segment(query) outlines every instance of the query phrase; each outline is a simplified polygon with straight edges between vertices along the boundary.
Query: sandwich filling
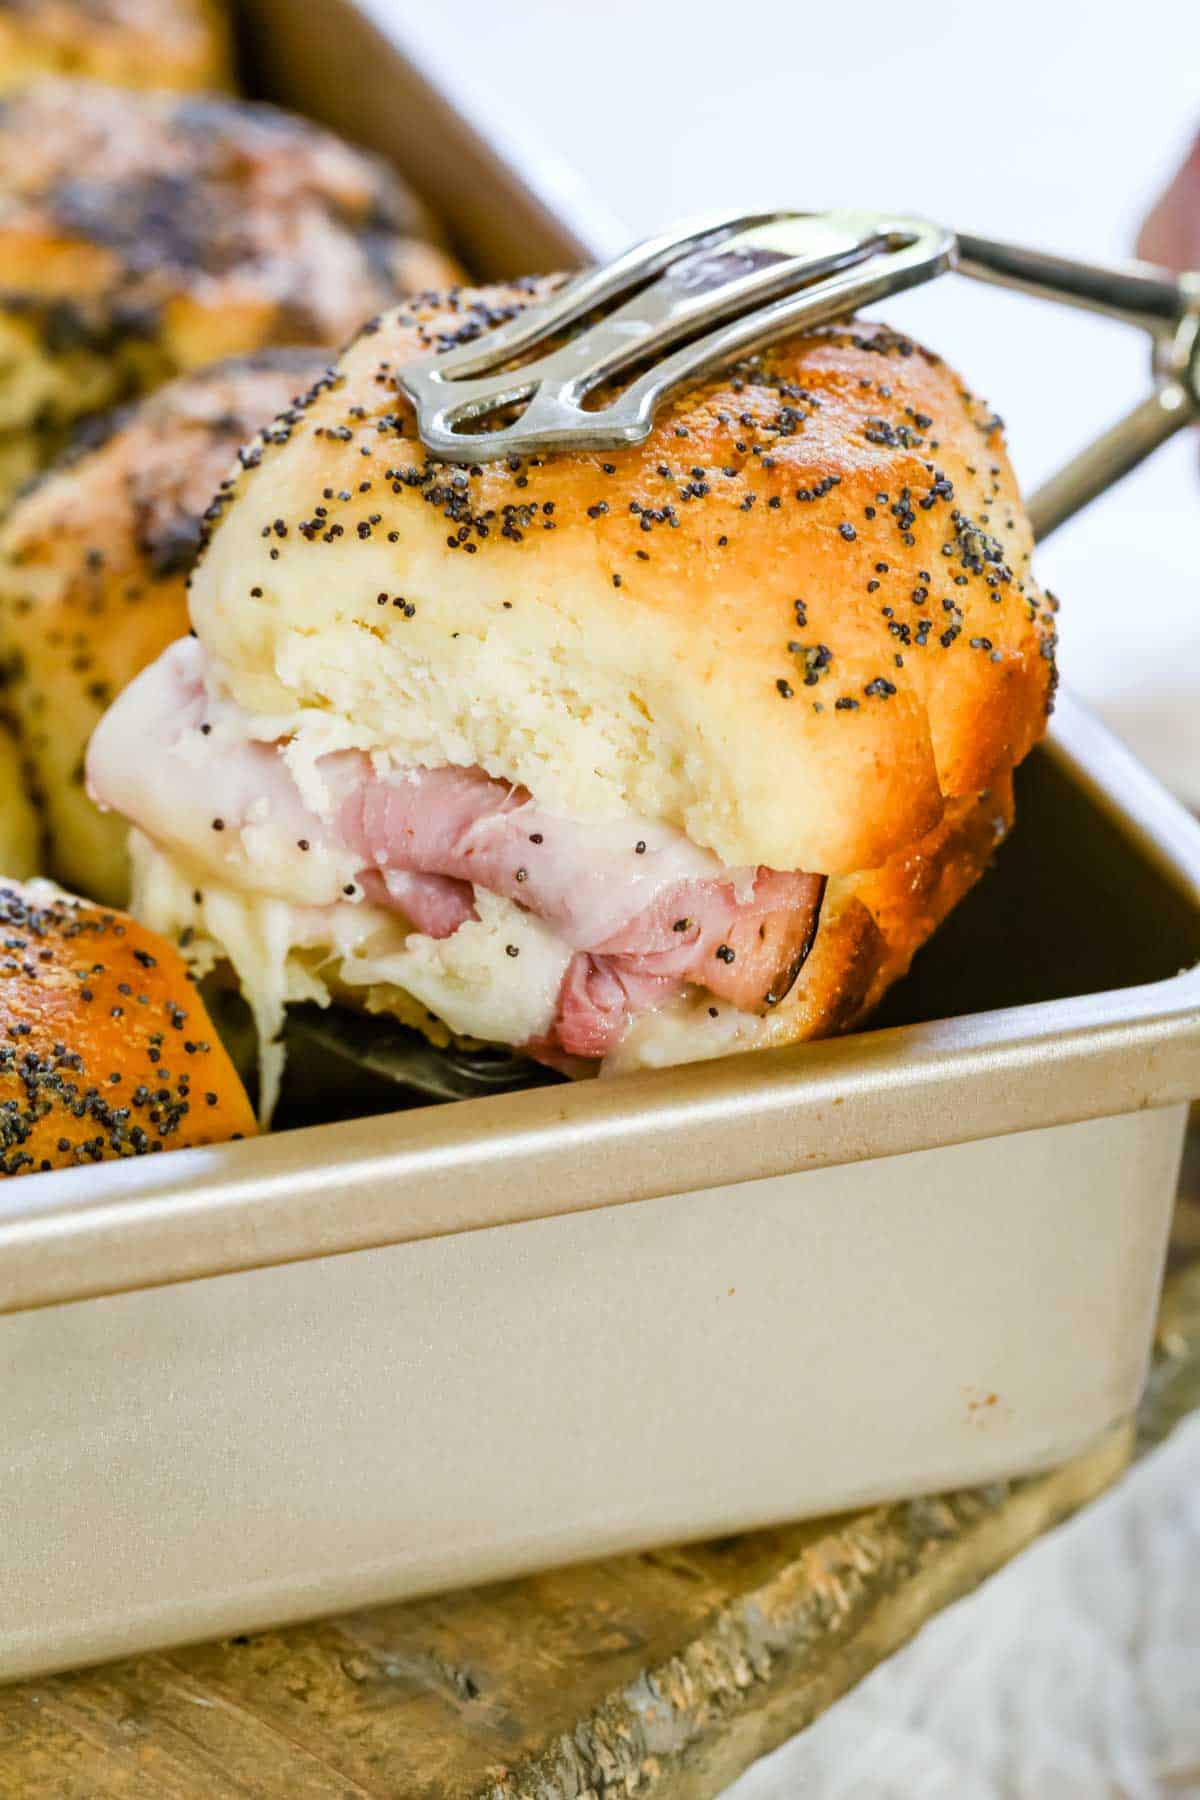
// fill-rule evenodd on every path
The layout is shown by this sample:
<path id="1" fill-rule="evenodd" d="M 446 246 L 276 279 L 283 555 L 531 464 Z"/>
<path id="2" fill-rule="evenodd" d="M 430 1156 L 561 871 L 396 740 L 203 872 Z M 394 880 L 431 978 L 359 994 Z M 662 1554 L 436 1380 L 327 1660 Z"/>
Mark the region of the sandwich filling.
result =
<path id="1" fill-rule="evenodd" d="M 280 955 L 306 949 L 338 962 L 341 983 L 387 985 L 409 994 L 458 1034 L 509 1042 L 547 1060 L 607 1058 L 636 1019 L 696 989 L 752 1015 L 777 1006 L 792 986 L 816 936 L 825 877 L 758 867 L 732 869 L 672 827 L 635 818 L 581 822 L 547 812 L 528 791 L 476 767 L 397 765 L 387 754 L 344 749 L 302 759 L 295 738 L 222 696 L 200 642 L 184 638 L 137 678 L 112 707 L 91 741 L 87 771 L 92 798 L 130 819 L 147 841 L 138 850 L 141 915 L 162 930 L 203 908 L 202 930 L 233 963 L 269 1038 L 276 1034 L 288 992 L 254 1001 L 268 946 L 237 945 L 232 913 L 256 901 Z"/>

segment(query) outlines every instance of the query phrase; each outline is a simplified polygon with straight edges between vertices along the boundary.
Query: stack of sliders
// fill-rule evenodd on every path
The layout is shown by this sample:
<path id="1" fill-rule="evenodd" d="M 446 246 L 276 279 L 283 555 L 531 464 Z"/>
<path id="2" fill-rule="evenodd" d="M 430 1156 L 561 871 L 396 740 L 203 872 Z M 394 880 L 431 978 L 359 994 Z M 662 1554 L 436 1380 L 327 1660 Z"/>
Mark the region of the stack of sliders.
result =
<path id="1" fill-rule="evenodd" d="M 369 315 L 406 294 L 458 278 L 433 222 L 389 169 L 304 120 L 213 92 L 231 85 L 228 16 L 215 0 L 12 0 L 0 9 L 0 460 L 0 510 L 31 477 L 0 528 L 0 902 L 5 928 L 0 974 L 0 1174 L 20 1173 L 214 1140 L 252 1129 L 250 1107 L 177 952 L 115 910 L 129 893 L 124 826 L 94 809 L 82 790 L 83 751 L 96 718 L 126 682 L 188 628 L 185 585 L 206 510 L 237 453 L 318 377 L 333 350 Z M 49 874 L 105 905 L 96 908 L 30 876 Z"/>
<path id="2" fill-rule="evenodd" d="M 80 418 L 222 358 L 280 344 L 337 346 L 371 313 L 401 296 L 456 279 L 457 268 L 432 240 L 432 226 L 419 205 L 386 167 L 311 124 L 269 107 L 206 95 L 135 92 L 98 83 L 50 77 L 10 94 L 0 106 L 0 501 L 49 458 Z"/>
<path id="3" fill-rule="evenodd" d="M 0 108 L 0 462 L 15 481 L 85 421 L 65 459 L 15 504 L 0 534 L 0 633 L 19 745 L 0 728 L 0 760 L 23 758 L 39 817 L 14 781 L 0 819 L 0 873 L 47 871 L 112 907 L 132 890 L 140 921 L 11 880 L 1 1003 L 13 1052 L 0 1074 L 5 1172 L 125 1155 L 249 1129 L 246 1101 L 199 1007 L 193 979 L 216 966 L 236 976 L 256 1013 L 269 1115 L 289 1001 L 336 1002 L 398 1017 L 435 1040 L 512 1045 L 574 1076 L 668 1063 L 843 1031 L 861 1022 L 986 864 L 1012 823 L 1012 770 L 1042 731 L 1053 693 L 1054 606 L 1031 579 L 1029 533 L 995 419 L 936 357 L 883 327 L 854 323 L 798 338 L 699 383 L 662 412 L 641 449 L 446 468 L 426 456 L 396 372 L 409 357 L 470 340 L 535 300 L 546 286 L 425 292 L 457 275 L 424 216 L 388 171 L 311 126 L 266 108 L 196 94 L 136 93 L 61 73 L 182 88 L 225 79 L 225 26 L 216 11 L 187 0 L 100 0 L 110 31 L 72 59 L 56 53 L 71 0 L 20 0 L 0 31 L 0 86 L 52 69 Z M 99 1037 L 104 1070 L 89 1059 L 98 1004 L 130 1056 Z M 160 73 L 127 50 L 141 29 L 162 49 Z M 188 1056 L 211 1058 L 200 1115 Z M 81 1129 L 44 1130 L 56 1095 Z M 326 348 L 373 317 L 332 371 Z M 117 945 L 166 985 L 138 984 Z"/>
<path id="4" fill-rule="evenodd" d="M 258 1017 L 270 1105 L 286 1003 L 328 999 L 393 1015 L 432 1036 L 513 1045 L 573 1075 L 669 1063 L 840 1032 L 861 1021 L 987 864 L 1012 823 L 1012 771 L 1044 729 L 1054 687 L 1054 607 L 1029 574 L 1031 539 L 996 420 L 940 359 L 883 326 L 855 322 L 801 336 L 702 381 L 664 408 L 641 448 L 448 467 L 427 457 L 396 374 L 408 358 L 471 340 L 545 291 L 527 284 L 419 300 L 371 323 L 339 362 L 250 451 L 219 492 L 189 596 L 192 630 L 134 681 L 99 725 L 87 759 L 92 796 L 134 823 L 135 910 L 202 968 L 232 965 Z"/>
<path id="5" fill-rule="evenodd" d="M 135 675 L 189 629 L 186 581 L 199 544 L 205 511 L 241 449 L 285 411 L 292 397 L 321 375 L 327 352 L 278 348 L 216 364 L 168 384 L 141 403 L 105 416 L 17 502 L 0 525 L 0 628 L 9 666 L 8 703 L 19 732 L 44 832 L 44 869 L 56 879 L 107 904 L 123 905 L 129 890 L 125 827 L 112 814 L 100 814 L 83 793 L 83 761 L 88 739 L 105 708 Z"/>

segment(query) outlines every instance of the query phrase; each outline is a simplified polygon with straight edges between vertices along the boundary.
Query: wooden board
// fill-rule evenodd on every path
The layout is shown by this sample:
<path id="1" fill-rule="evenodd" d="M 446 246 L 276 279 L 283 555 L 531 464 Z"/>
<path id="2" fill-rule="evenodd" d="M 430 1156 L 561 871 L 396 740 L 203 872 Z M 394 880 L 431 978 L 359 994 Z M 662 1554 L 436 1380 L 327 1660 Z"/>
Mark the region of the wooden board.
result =
<path id="1" fill-rule="evenodd" d="M 715 1793 L 753 1758 L 810 1721 L 933 1614 L 1115 1478 L 1130 1454 L 1131 1432 L 1122 1430 L 1086 1457 L 1051 1475 L 667 1552 L 617 1559 L 484 1589 L 386 1607 L 306 1627 L 134 1659 L 88 1673 L 42 1680 L 0 1692 L 0 1794 L 196 1796 L 404 1796 L 406 1800 L 548 1800 L 629 1793 L 697 1797 Z"/>
<path id="2" fill-rule="evenodd" d="M 64 1800 L 117 1796 L 170 1800 L 323 1800 L 336 1795 L 378 1800 L 709 1800 L 755 1758 L 807 1724 L 936 1613 L 1118 1477 L 1131 1451 L 1133 1430 L 1120 1430 L 1065 1468 L 1028 1480 L 888 1506 L 672 1551 L 615 1559 L 478 1590 L 380 1608 L 303 1627 L 154 1655 L 0 1691 L 0 1797 Z M 1200 1404 L 1200 1264 L 1175 1274 L 1164 1301 L 1159 1354 L 1139 1424 L 1143 1442 L 1156 1441 L 1184 1412 Z"/>

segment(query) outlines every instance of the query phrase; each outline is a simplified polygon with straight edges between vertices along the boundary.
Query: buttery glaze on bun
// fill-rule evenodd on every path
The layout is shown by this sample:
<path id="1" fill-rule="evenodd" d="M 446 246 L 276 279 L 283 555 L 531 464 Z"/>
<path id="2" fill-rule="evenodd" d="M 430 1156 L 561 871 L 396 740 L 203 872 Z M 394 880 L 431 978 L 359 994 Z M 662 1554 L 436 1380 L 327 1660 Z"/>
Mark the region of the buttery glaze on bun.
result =
<path id="1" fill-rule="evenodd" d="M 126 916 L 100 910 L 41 881 L 24 886 L 0 881 L 0 1176 L 30 1173 L 220 1141 L 255 1131 L 250 1104 L 177 951 Z"/>
<path id="2" fill-rule="evenodd" d="M 0 526 L 0 639 L 11 669 L 6 699 L 17 718 L 44 820 L 48 872 L 66 884 L 114 906 L 128 901 L 127 829 L 119 817 L 100 813 L 83 792 L 83 759 L 88 739 L 107 705 L 145 665 L 188 629 L 186 581 L 201 535 L 204 511 L 243 446 L 319 376 L 326 360 L 320 352 L 284 348 L 229 361 L 173 382 L 138 405 L 89 425 L 73 451 L 20 500 Z M 18 875 L 30 871 L 5 858 L 0 865 Z"/>
<path id="3" fill-rule="evenodd" d="M 549 1059 L 618 1068 L 807 1037 L 857 1023 L 984 867 L 1011 820 L 1011 771 L 1043 731 L 1053 692 L 1054 605 L 1029 574 L 1031 539 L 996 419 L 939 358 L 882 325 L 854 321 L 797 337 L 697 384 L 662 409 L 643 447 L 449 468 L 427 457 L 395 374 L 408 358 L 476 338 L 545 290 L 531 283 L 416 302 L 372 324 L 271 445 L 226 490 L 191 592 L 197 644 L 167 655 L 99 729 L 91 758 L 97 790 L 143 828 L 141 902 L 160 927 L 193 930 L 224 948 L 249 986 L 270 942 L 290 941 L 284 997 L 348 991 L 429 1028 L 523 1044 Z M 219 767 L 228 787 L 204 818 L 171 768 Z M 163 741 L 159 791 L 138 779 L 122 737 Z M 632 917 L 616 911 L 621 883 L 638 900 Z"/>
<path id="4" fill-rule="evenodd" d="M 167 89 L 217 89 L 231 85 L 229 20 L 220 0 L 6 0 L 0 8 L 0 92 L 20 86 L 39 76 L 51 74 L 81 76 L 126 86 Z"/>
<path id="5" fill-rule="evenodd" d="M 272 344 L 340 344 L 369 314 L 403 295 L 455 279 L 455 264 L 429 241 L 431 224 L 411 195 L 382 163 L 309 123 L 265 105 L 201 96 L 142 93 L 87 82 L 47 79 L 8 97 L 0 108 L 0 432 L 55 431 L 77 418 L 218 359 Z"/>
<path id="6" fill-rule="evenodd" d="M 857 323 L 794 340 L 668 404 L 642 448 L 453 470 L 427 458 L 393 373 L 408 357 L 470 337 L 520 309 L 528 294 L 518 289 L 404 309 L 358 340 L 288 438 L 223 496 L 225 517 L 195 579 L 192 620 L 234 698 L 250 713 L 295 715 L 314 705 L 340 721 L 345 742 L 399 750 L 416 762 L 478 764 L 576 818 L 648 815 L 676 826 L 725 861 L 845 873 L 878 865 L 940 822 L 946 799 L 971 793 L 1023 757 L 1044 727 L 1051 688 L 1053 624 L 1029 571 L 1031 537 L 996 421 L 942 361 L 882 326 Z M 380 591 L 401 591 L 416 613 L 377 604 Z"/>

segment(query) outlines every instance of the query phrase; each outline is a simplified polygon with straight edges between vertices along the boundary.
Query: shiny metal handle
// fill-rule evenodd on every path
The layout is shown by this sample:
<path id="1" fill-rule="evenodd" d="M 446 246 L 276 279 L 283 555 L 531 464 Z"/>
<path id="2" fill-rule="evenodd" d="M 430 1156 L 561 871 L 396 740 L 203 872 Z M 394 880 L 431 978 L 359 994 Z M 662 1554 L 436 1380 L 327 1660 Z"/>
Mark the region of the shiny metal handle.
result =
<path id="1" fill-rule="evenodd" d="M 956 268 L 971 277 L 1110 316 L 1154 332 L 1165 326 L 1174 327 L 1188 307 L 1177 276 L 1148 264 L 1104 265 L 1081 261 L 967 233 L 958 232 Z"/>
<path id="2" fill-rule="evenodd" d="M 555 296 L 472 345 L 406 364 L 399 380 L 415 404 L 420 438 L 434 456 L 467 463 L 550 450 L 586 450 L 638 444 L 649 434 L 656 408 L 668 392 L 707 367 L 776 339 L 787 331 L 844 315 L 891 292 L 931 278 L 951 266 L 953 234 L 920 220 L 846 210 L 821 214 L 787 213 L 729 216 L 644 245 L 608 267 L 570 282 Z M 641 367 L 646 372 L 600 406 L 584 404 L 599 385 Z M 608 301 L 620 303 L 560 343 L 553 340 Z M 488 429 L 485 422 L 513 406 L 524 406 L 519 416 Z M 515 360 L 549 343 L 544 354 Z"/>
<path id="3" fill-rule="evenodd" d="M 960 232 L 955 267 L 963 275 L 1107 316 L 1143 329 L 1150 335 L 1157 385 L 1147 397 L 1035 491 L 1027 506 L 1038 542 L 1120 480 L 1184 426 L 1200 419 L 1200 272 L 1180 275 L 1145 264 L 1099 266 Z"/>
<path id="4" fill-rule="evenodd" d="M 433 456 L 461 464 L 554 450 L 594 450 L 644 442 L 663 398 L 707 369 L 766 346 L 786 333 L 829 321 L 954 268 L 968 277 L 1094 312 L 1137 326 L 1151 336 L 1156 386 L 1149 396 L 1031 496 L 1029 511 L 1039 541 L 1120 479 L 1186 424 L 1200 417 L 1200 272 L 1176 275 L 1147 265 L 1102 266 L 939 227 L 921 219 L 844 209 L 821 213 L 782 210 L 710 216 L 643 243 L 602 268 L 585 272 L 478 340 L 409 362 L 398 374 L 415 406 L 420 437 Z M 625 389 L 597 404 L 595 389 L 621 375 L 630 379 Z"/>
<path id="5" fill-rule="evenodd" d="M 1200 417 L 1195 403 L 1180 382 L 1166 382 L 1159 387 L 1034 491 L 1026 504 L 1036 542 L 1043 542 L 1052 532 L 1126 476 L 1185 425 Z"/>

